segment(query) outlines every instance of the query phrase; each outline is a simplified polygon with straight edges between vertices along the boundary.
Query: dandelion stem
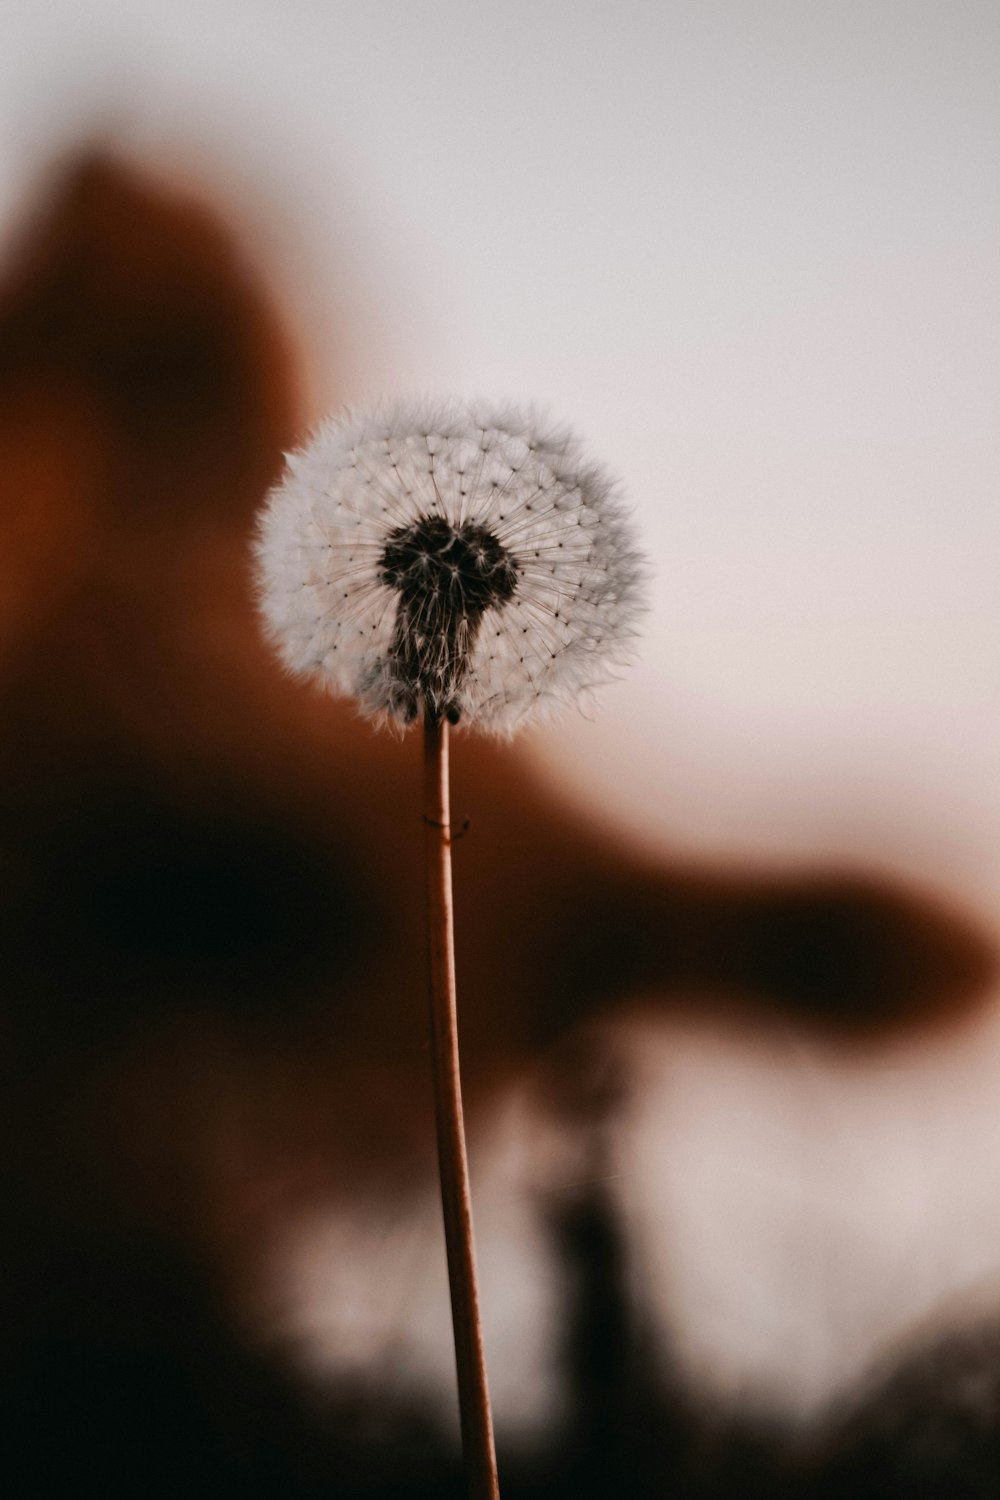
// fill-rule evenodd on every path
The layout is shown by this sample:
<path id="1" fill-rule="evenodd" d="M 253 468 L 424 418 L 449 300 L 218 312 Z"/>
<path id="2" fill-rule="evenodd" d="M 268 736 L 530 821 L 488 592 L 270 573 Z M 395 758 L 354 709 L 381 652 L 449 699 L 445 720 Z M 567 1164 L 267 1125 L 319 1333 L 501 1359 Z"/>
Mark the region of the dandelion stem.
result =
<path id="1" fill-rule="evenodd" d="M 448 724 L 427 710 L 424 715 L 424 808 L 434 1089 L 440 1180 L 452 1310 L 463 1450 L 471 1500 L 500 1500 L 479 1306 L 469 1180 L 463 1121 L 458 1048 L 451 857 Z"/>

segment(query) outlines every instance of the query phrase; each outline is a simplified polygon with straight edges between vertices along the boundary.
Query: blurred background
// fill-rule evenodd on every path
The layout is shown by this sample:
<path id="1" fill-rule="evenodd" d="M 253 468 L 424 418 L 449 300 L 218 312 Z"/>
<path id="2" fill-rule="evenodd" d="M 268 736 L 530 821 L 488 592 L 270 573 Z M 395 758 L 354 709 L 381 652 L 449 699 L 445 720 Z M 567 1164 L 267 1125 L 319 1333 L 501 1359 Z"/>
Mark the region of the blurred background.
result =
<path id="1" fill-rule="evenodd" d="M 1000 1481 L 1000 1393 L 993 1326 L 1000 1283 L 1000 1017 L 995 990 L 1000 828 L 1000 509 L 998 505 L 1000 12 L 985 0 L 848 3 L 402 3 L 7 0 L 0 22 L 0 777 L 4 1078 L 4 1397 L 12 1494 L 52 1494 L 83 1474 L 114 1493 L 458 1494 L 450 1344 L 425 1071 L 415 745 L 374 736 L 348 709 L 284 681 L 257 638 L 246 559 L 254 512 L 287 451 L 328 408 L 413 391 L 532 399 L 575 426 L 625 483 L 655 566 L 643 659 L 590 720 L 574 719 L 503 750 L 463 737 L 456 745 L 456 800 L 474 821 L 457 863 L 463 1019 L 488 1343 L 506 1490 L 518 1494 L 981 1494 Z"/>

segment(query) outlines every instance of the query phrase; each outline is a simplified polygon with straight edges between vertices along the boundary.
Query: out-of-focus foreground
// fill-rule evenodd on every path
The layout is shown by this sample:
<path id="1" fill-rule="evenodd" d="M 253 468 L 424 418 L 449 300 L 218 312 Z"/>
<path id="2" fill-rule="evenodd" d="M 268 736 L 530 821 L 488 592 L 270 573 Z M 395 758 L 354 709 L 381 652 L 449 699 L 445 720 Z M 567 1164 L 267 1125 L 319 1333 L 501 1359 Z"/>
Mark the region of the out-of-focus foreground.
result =
<path id="1" fill-rule="evenodd" d="M 349 709 L 284 680 L 260 642 L 248 582 L 248 541 L 255 507 L 304 421 L 295 344 L 215 212 L 96 153 L 71 163 L 9 254 L 0 303 L 0 952 L 3 1074 L 0 1419 L 8 1494 L 49 1495 L 90 1482 L 106 1494 L 458 1495 L 448 1326 L 436 1206 L 423 995 L 417 758 L 413 743 L 375 735 Z M 456 806 L 473 821 L 457 860 L 462 1021 L 490 1352 L 506 1495 L 963 1494 L 997 1471 L 996 1378 L 980 1321 L 964 1342 L 925 1340 L 873 1393 L 824 1409 L 877 1345 L 884 1288 L 855 1303 L 855 1334 L 801 1373 L 804 1400 L 779 1398 L 796 1377 L 754 1355 L 754 1328 L 776 1325 L 822 1349 L 836 1306 L 807 1307 L 799 1328 L 766 1281 L 727 1310 L 750 1383 L 735 1392 L 711 1360 L 713 1308 L 676 1300 L 699 1276 L 683 1259 L 693 1215 L 705 1244 L 738 1230 L 796 1304 L 812 1270 L 795 1262 L 794 1218 L 809 1215 L 809 1175 L 825 1171 L 815 1112 L 846 1097 L 859 1139 L 886 1066 L 918 1073 L 971 1045 L 962 1024 L 991 991 L 996 957 L 986 934 L 908 889 L 834 872 L 784 878 L 640 858 L 538 782 L 523 754 L 462 737 L 456 744 Z M 769 1149 L 787 1200 L 738 1168 L 755 1130 L 758 1170 Z M 838 1255 L 844 1222 L 809 1224 L 818 1261 Z M 864 1228 L 864 1192 L 887 1193 L 861 1166 L 844 1190 Z M 884 1332 L 895 1334 L 920 1296 L 890 1306 Z M 928 1269 L 923 1304 L 955 1283 Z M 963 1276 L 1000 1266 L 999 1246 Z M 787 1078 L 807 1082 L 798 1116 Z M 789 1166 L 808 1141 L 817 1160 Z"/>

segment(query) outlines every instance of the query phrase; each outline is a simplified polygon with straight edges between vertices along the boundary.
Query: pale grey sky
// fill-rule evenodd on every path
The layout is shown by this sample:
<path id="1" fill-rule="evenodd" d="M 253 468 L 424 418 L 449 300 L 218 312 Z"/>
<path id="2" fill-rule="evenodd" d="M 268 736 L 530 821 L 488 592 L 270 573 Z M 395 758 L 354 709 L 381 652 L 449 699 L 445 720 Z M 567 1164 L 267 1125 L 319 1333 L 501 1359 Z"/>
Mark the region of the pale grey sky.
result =
<path id="1" fill-rule="evenodd" d="M 342 394 L 455 390 L 538 400 L 582 431 L 633 494 L 655 563 L 653 607 L 642 665 L 610 694 L 597 722 L 570 722 L 544 746 L 557 772 L 596 781 L 609 813 L 653 841 L 779 858 L 829 854 L 910 872 L 987 904 L 1000 897 L 1000 589 L 1000 8 L 990 0 L 628 0 L 617 4 L 449 0 L 87 0 L 6 0 L 0 19 L 0 209 L 13 212 L 34 168 L 82 126 L 110 128 L 142 154 L 178 155 L 232 195 L 268 258 L 296 267 L 304 306 L 330 340 Z"/>

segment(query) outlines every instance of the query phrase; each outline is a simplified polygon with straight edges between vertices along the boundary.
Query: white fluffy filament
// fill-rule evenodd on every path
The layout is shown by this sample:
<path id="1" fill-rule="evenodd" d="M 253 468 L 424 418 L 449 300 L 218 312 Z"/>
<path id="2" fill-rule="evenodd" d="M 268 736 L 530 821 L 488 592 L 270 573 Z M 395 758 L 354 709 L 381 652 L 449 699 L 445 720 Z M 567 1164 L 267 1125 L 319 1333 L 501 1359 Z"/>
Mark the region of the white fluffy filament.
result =
<path id="1" fill-rule="evenodd" d="M 533 412 L 478 404 L 434 405 L 415 401 L 327 421 L 289 462 L 262 515 L 257 544 L 260 603 L 268 632 L 291 671 L 314 675 L 336 693 L 355 697 L 367 714 L 406 724 L 421 711 L 506 735 L 540 713 L 581 699 L 613 676 L 629 658 L 642 602 L 643 566 L 613 480 L 587 460 L 572 434 L 546 427 Z"/>

